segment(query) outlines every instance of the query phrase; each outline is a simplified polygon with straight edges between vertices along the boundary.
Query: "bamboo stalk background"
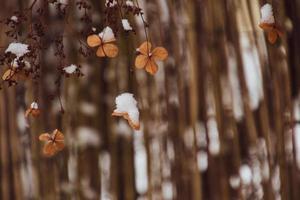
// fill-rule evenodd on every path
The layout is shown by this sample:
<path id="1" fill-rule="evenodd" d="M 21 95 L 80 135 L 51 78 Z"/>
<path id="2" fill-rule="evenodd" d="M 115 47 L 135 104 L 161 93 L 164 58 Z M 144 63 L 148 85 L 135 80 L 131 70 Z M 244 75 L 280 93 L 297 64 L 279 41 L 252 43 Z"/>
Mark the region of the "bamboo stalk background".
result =
<path id="1" fill-rule="evenodd" d="M 300 2 L 296 0 L 279 1 L 245 0 L 159 0 L 153 1 L 139 0 L 149 26 L 149 33 L 152 44 L 168 48 L 169 57 L 166 62 L 159 64 L 159 71 L 154 77 L 134 68 L 135 49 L 145 38 L 141 21 L 138 17 L 129 19 L 137 30 L 136 35 L 121 34 L 118 38 L 120 54 L 116 59 L 81 58 L 76 51 L 76 37 L 64 38 L 69 62 L 81 64 L 85 76 L 79 79 L 69 78 L 62 83 L 62 101 L 65 107 L 65 114 L 60 114 L 58 99 L 50 100 L 49 95 L 54 89 L 56 59 L 49 55 L 49 49 L 42 53 L 42 76 L 39 83 L 28 82 L 0 90 L 0 199 L 113 199 L 166 199 L 193 200 L 272 199 L 295 200 L 300 199 L 300 157 L 299 126 L 293 122 L 300 119 L 300 55 Z M 134 132 L 123 119 L 114 118 L 110 115 L 114 109 L 114 98 L 122 92 L 132 92 L 136 98 L 141 112 L 140 118 L 142 123 L 141 131 Z M 276 45 L 268 44 L 264 32 L 258 28 L 260 7 L 267 2 L 272 4 L 276 19 L 284 29 L 284 35 Z M 54 158 L 42 157 L 38 134 L 56 129 L 62 130 L 66 137 L 66 148 Z M 79 29 L 76 25 L 77 15 L 72 16 L 68 25 L 53 17 L 48 7 L 45 19 L 53 35 L 68 31 L 68 26 Z M 11 10 L 18 9 L 30 4 L 31 0 L 21 1 L 2 1 L 0 19 L 12 15 Z M 102 29 L 104 1 L 91 0 L 94 24 Z M 26 121 L 23 113 L 33 100 L 38 100 L 43 113 L 39 118 Z M 5 47 L 9 42 L 4 34 L 5 27 L 1 26 L 0 45 Z M 6 66 L 0 66 L 0 74 L 4 70 Z M 40 3 L 44 8 L 47 4 Z"/>

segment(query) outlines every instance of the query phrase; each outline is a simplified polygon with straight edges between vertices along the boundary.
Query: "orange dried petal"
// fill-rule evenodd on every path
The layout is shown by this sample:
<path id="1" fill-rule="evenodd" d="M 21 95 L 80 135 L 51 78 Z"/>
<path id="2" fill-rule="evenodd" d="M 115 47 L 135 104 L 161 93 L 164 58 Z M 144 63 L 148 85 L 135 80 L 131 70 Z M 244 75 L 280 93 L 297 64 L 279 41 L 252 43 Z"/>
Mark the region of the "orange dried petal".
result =
<path id="1" fill-rule="evenodd" d="M 64 146 L 64 141 L 56 141 L 55 143 L 54 141 L 54 146 L 56 150 L 56 151 L 60 151 L 64 148 L 65 144 Z"/>
<path id="2" fill-rule="evenodd" d="M 112 58 L 117 56 L 118 54 L 118 47 L 114 44 L 108 43 L 104 43 L 106 44 L 101 45 L 98 49 L 96 53 L 97 56 L 100 57 L 107 57 L 105 56 Z"/>
<path id="3" fill-rule="evenodd" d="M 57 129 L 56 128 L 53 132 L 53 137 L 55 141 L 55 142 L 64 141 L 64 136 L 62 132 L 61 132 Z"/>
<path id="4" fill-rule="evenodd" d="M 31 114 L 33 117 L 38 117 L 40 114 L 40 110 L 38 109 L 32 109 Z"/>
<path id="5" fill-rule="evenodd" d="M 151 59 L 147 62 L 147 63 L 145 68 L 147 72 L 148 72 L 152 75 L 153 75 L 158 71 L 158 67 L 156 63 Z"/>
<path id="6" fill-rule="evenodd" d="M 10 69 L 7 69 L 2 76 L 2 79 L 5 81 L 11 80 L 15 80 L 14 75 L 15 75 L 15 71 Z"/>
<path id="7" fill-rule="evenodd" d="M 152 58 L 159 60 L 163 60 L 167 59 L 168 55 L 168 53 L 166 49 L 162 47 L 156 47 L 152 52 Z"/>
<path id="8" fill-rule="evenodd" d="M 146 55 L 148 56 L 151 51 L 152 46 L 150 42 L 145 41 L 145 42 L 142 43 L 138 49 L 138 50 L 141 54 Z"/>
<path id="9" fill-rule="evenodd" d="M 151 59 L 146 55 L 140 54 L 142 55 L 138 55 L 135 60 L 135 67 L 139 69 L 144 68 L 149 60 Z"/>
<path id="10" fill-rule="evenodd" d="M 270 31 L 268 33 L 268 41 L 272 44 L 274 44 L 276 41 L 278 37 L 277 32 L 274 30 Z"/>
<path id="11" fill-rule="evenodd" d="M 39 136 L 39 140 L 42 141 L 47 141 L 51 140 L 51 138 L 50 134 L 46 133 L 43 133 Z"/>
<path id="12" fill-rule="evenodd" d="M 93 47 L 95 47 L 101 45 L 102 41 L 101 43 L 101 39 L 98 35 L 94 34 L 89 36 L 88 35 L 87 42 L 88 46 Z"/>
<path id="13" fill-rule="evenodd" d="M 129 124 L 133 129 L 138 130 L 140 129 L 140 125 L 138 122 L 137 124 L 132 121 L 127 112 L 120 113 L 116 112 L 114 112 L 113 111 L 112 116 L 118 116 L 122 117 L 127 120 Z"/>
<path id="14" fill-rule="evenodd" d="M 273 29 L 274 28 L 274 24 L 265 23 L 261 23 L 260 22 L 259 27 L 266 31 L 269 31 Z"/>
<path id="15" fill-rule="evenodd" d="M 57 153 L 56 149 L 53 142 L 51 141 L 49 141 L 44 145 L 43 150 L 43 154 L 46 156 L 52 156 Z"/>

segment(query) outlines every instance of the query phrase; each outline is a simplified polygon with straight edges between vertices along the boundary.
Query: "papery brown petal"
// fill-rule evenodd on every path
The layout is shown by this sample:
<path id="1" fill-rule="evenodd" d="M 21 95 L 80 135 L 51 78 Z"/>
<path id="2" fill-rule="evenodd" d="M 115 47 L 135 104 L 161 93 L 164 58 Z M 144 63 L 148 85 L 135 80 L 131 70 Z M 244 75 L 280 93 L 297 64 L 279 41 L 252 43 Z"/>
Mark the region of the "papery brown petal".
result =
<path id="1" fill-rule="evenodd" d="M 51 140 L 51 138 L 50 134 L 46 133 L 43 133 L 39 136 L 39 140 L 42 141 L 47 141 Z"/>
<path id="2" fill-rule="evenodd" d="M 48 141 L 44 146 L 43 149 L 43 153 L 44 155 L 49 157 L 52 156 L 57 153 L 56 149 L 53 142 L 52 141 Z"/>
<path id="3" fill-rule="evenodd" d="M 54 144 L 56 151 L 60 151 L 64 148 L 65 144 L 64 146 L 64 141 L 55 141 Z"/>
<path id="4" fill-rule="evenodd" d="M 4 81 L 11 80 L 15 80 L 14 74 L 15 76 L 15 71 L 11 70 L 12 69 L 7 69 L 2 76 L 2 78 Z"/>
<path id="5" fill-rule="evenodd" d="M 138 50 L 141 54 L 146 55 L 148 56 L 151 51 L 152 46 L 150 42 L 145 41 L 145 42 L 142 43 L 138 49 Z"/>
<path id="6" fill-rule="evenodd" d="M 142 55 L 138 55 L 135 60 L 135 67 L 139 69 L 144 68 L 146 65 L 149 59 L 150 61 L 150 58 L 146 55 L 140 54 Z"/>
<path id="7" fill-rule="evenodd" d="M 167 59 L 168 55 L 168 53 L 166 49 L 162 47 L 156 47 L 152 52 L 152 57 L 153 59 L 162 60 L 162 61 L 166 59 Z"/>
<path id="8" fill-rule="evenodd" d="M 98 35 L 94 34 L 89 36 L 88 35 L 87 42 L 88 46 L 93 47 L 95 47 L 101 45 L 102 42 L 101 41 L 100 37 Z"/>
<path id="9" fill-rule="evenodd" d="M 151 59 L 147 62 L 145 69 L 146 67 L 146 71 L 150 73 L 152 75 L 153 75 L 158 71 L 158 67 L 156 63 Z"/>
<path id="10" fill-rule="evenodd" d="M 277 32 L 274 30 L 270 31 L 268 33 L 268 41 L 272 44 L 274 44 L 276 41 L 278 37 Z"/>
<path id="11" fill-rule="evenodd" d="M 114 44 L 109 43 L 107 44 L 101 45 L 98 49 L 96 53 L 97 56 L 100 57 L 107 57 L 105 56 L 112 58 L 117 56 L 118 54 L 118 47 Z"/>

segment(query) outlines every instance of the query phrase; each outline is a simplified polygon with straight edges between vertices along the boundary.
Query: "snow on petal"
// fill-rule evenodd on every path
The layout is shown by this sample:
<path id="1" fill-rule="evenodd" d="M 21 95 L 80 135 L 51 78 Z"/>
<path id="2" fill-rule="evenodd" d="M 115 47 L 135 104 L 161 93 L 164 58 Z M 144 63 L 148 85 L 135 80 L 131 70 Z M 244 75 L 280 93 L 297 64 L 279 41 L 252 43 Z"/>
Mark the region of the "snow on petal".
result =
<path id="1" fill-rule="evenodd" d="M 5 52 L 6 53 L 11 52 L 9 53 L 15 54 L 18 58 L 24 56 L 25 54 L 30 52 L 28 48 L 28 45 L 27 44 L 17 43 L 10 43 L 8 47 Z"/>
<path id="2" fill-rule="evenodd" d="M 113 111 L 116 113 L 127 113 L 133 123 L 138 124 L 139 124 L 139 111 L 137 107 L 137 102 L 131 93 L 124 93 L 116 97 L 115 101 L 116 105 L 116 109 Z"/>
<path id="3" fill-rule="evenodd" d="M 271 24 L 275 23 L 275 21 L 273 13 L 272 7 L 271 5 L 267 3 L 266 5 L 265 3 L 265 5 L 261 7 L 261 21 L 259 22 L 263 23 L 266 23 Z"/>
<path id="4" fill-rule="evenodd" d="M 38 103 L 36 102 L 32 102 L 30 106 L 30 108 L 34 109 L 38 109 L 39 107 L 38 108 Z"/>
<path id="5" fill-rule="evenodd" d="M 69 73 L 67 74 L 71 74 L 75 72 L 78 67 L 76 65 L 72 64 L 71 65 L 63 68 L 64 72 Z"/>
<path id="6" fill-rule="evenodd" d="M 124 29 L 124 30 L 129 31 L 133 30 L 132 29 L 132 28 L 128 20 L 126 19 L 122 19 L 122 25 Z"/>
<path id="7" fill-rule="evenodd" d="M 105 42 L 115 40 L 115 37 L 112 29 L 108 26 L 107 27 L 106 26 L 100 34 L 99 32 L 99 36 L 102 40 L 103 41 Z"/>

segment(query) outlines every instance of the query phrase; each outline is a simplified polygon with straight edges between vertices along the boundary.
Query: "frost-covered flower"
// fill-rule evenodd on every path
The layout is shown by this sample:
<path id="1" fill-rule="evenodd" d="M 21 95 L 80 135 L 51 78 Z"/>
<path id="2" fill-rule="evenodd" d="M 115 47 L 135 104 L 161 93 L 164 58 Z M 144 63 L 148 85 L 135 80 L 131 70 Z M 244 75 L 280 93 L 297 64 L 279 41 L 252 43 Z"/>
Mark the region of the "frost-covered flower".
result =
<path id="1" fill-rule="evenodd" d="M 34 117 L 36 117 L 40 115 L 40 110 L 37 102 L 32 102 L 30 106 L 26 111 L 25 113 L 25 117 L 28 117 L 30 115 Z"/>
<path id="2" fill-rule="evenodd" d="M 265 31 L 267 32 L 268 37 L 268 41 L 272 44 L 274 44 L 277 40 L 279 36 L 280 38 L 283 34 L 279 27 L 276 25 L 272 7 L 270 4 L 265 4 L 265 5 L 261 7 L 261 18 L 259 26 Z"/>
<path id="3" fill-rule="evenodd" d="M 121 116 L 125 118 L 128 122 L 131 127 L 136 130 L 139 130 L 140 126 L 139 117 L 139 111 L 137 106 L 137 102 L 131 93 L 124 93 L 116 97 L 115 101 L 116 105 L 116 109 L 113 111 L 112 115 L 115 116 Z"/>
<path id="4" fill-rule="evenodd" d="M 105 27 L 101 33 L 97 34 L 93 34 L 89 36 L 88 35 L 87 42 L 88 46 L 93 47 L 98 47 L 96 54 L 99 57 L 108 57 L 112 58 L 117 56 L 118 54 L 118 48 L 115 44 L 116 39 L 115 38 L 114 34 L 111 28 L 107 26 L 108 27 Z"/>

